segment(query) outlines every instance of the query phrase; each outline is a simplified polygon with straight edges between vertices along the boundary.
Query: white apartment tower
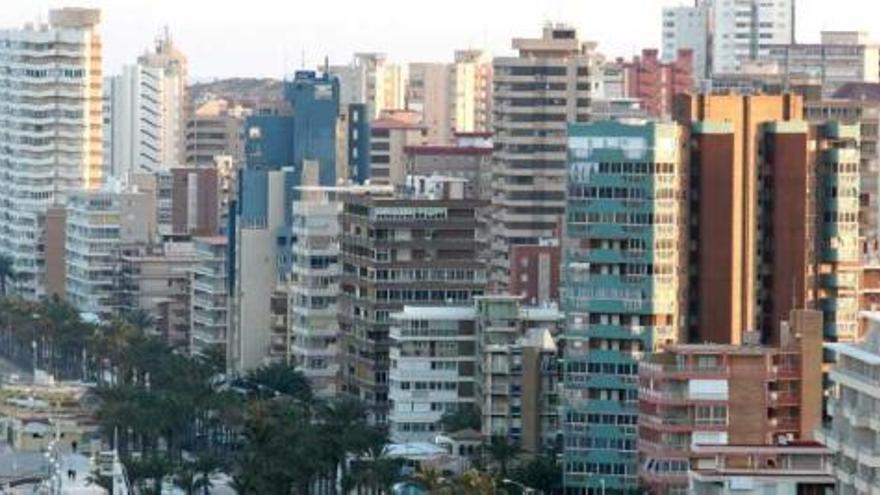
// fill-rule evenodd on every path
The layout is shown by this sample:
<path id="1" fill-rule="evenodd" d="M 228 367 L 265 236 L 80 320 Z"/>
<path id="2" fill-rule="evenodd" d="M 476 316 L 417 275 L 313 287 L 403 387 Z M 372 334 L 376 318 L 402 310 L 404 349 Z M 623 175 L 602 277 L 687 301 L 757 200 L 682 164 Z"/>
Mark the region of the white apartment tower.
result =
<path id="1" fill-rule="evenodd" d="M 711 24 L 712 28 L 712 71 L 716 74 L 727 74 L 739 72 L 744 62 L 757 60 L 768 55 L 770 45 L 793 44 L 795 39 L 795 0 L 714 0 Z"/>
<path id="2" fill-rule="evenodd" d="M 600 60 L 593 43 L 581 43 L 575 29 L 566 25 L 556 24 L 544 26 L 542 37 L 537 39 L 519 38 L 513 40 L 513 48 L 519 51 L 518 56 L 494 58 L 493 67 L 494 86 L 493 113 L 495 152 L 492 177 L 491 280 L 494 289 L 503 291 L 507 286 L 509 271 L 509 250 L 512 245 L 536 245 L 543 239 L 556 237 L 565 208 L 566 166 L 566 137 L 568 123 L 589 121 L 592 81 Z"/>
<path id="3" fill-rule="evenodd" d="M 102 111 L 101 42 L 98 30 L 100 11 L 94 9 L 64 8 L 50 11 L 49 24 L 28 24 L 22 29 L 0 30 L 0 131 L 4 145 L 0 147 L 0 252 L 13 258 L 17 277 L 11 288 L 22 297 L 35 300 L 46 294 L 45 223 L 47 209 L 54 205 L 65 205 L 69 191 L 99 188 L 102 180 Z"/>
<path id="4" fill-rule="evenodd" d="M 296 368 L 308 378 L 316 394 L 323 397 L 333 396 L 338 392 L 340 367 L 339 334 L 337 315 L 337 298 L 341 266 L 338 260 L 339 248 L 339 216 L 341 212 L 341 204 L 335 200 L 335 191 L 315 189 L 302 192 L 302 200 L 294 202 L 292 218 L 292 232 L 297 241 L 292 248 L 290 281 L 288 288 L 288 323 L 292 337 L 292 347 L 291 351 Z"/>
<path id="5" fill-rule="evenodd" d="M 450 98 L 452 107 L 450 112 L 452 129 L 457 132 L 483 132 L 491 130 L 492 108 L 492 58 L 486 51 L 470 49 L 468 50 L 457 50 L 449 79 L 450 87 Z"/>
<path id="6" fill-rule="evenodd" d="M 329 73 L 338 77 L 340 82 L 340 102 L 344 105 L 355 103 L 363 103 L 368 105 L 370 118 L 379 118 L 384 110 L 397 110 L 405 108 L 406 100 L 406 89 L 408 77 L 407 66 L 389 62 L 385 54 L 381 53 L 357 53 L 350 64 L 338 66 L 332 66 L 328 68 Z"/>
<path id="7" fill-rule="evenodd" d="M 679 50 L 689 49 L 693 52 L 694 78 L 697 83 L 711 76 L 709 63 L 710 43 L 710 30 L 711 4 L 710 0 L 699 0 L 692 6 L 683 6 L 667 7 L 663 9 L 662 26 L 662 59 L 669 63 L 677 58 Z"/>
<path id="8" fill-rule="evenodd" d="M 136 64 L 124 66 L 121 75 L 105 78 L 104 99 L 105 151 L 105 171 L 119 179 L 126 179 L 131 173 L 150 173 L 185 164 L 184 138 L 187 115 L 187 59 L 173 44 L 167 29 L 156 43 L 155 50 L 139 57 Z"/>

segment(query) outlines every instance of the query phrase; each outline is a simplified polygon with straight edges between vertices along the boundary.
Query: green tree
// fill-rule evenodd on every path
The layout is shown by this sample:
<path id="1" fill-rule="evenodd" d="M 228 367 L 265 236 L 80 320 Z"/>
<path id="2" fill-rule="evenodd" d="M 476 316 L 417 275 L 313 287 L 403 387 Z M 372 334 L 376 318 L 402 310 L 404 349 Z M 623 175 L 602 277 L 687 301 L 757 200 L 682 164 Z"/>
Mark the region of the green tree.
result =
<path id="1" fill-rule="evenodd" d="M 275 363 L 255 369 L 247 375 L 247 380 L 252 383 L 269 390 L 292 397 L 305 403 L 311 403 L 313 399 L 312 389 L 308 380 L 304 375 L 293 367 L 282 363 Z"/>
<path id="2" fill-rule="evenodd" d="M 562 468 L 553 456 L 539 456 L 511 471 L 511 478 L 525 485 L 548 494 L 560 491 L 562 487 Z"/>
<path id="3" fill-rule="evenodd" d="M 16 274 L 14 267 L 14 259 L 7 255 L 0 255 L 0 296 L 6 297 L 8 293 L 8 283 L 15 280 Z"/>
<path id="4" fill-rule="evenodd" d="M 489 455 L 490 459 L 499 466 L 501 477 L 507 477 L 509 464 L 517 458 L 521 451 L 520 447 L 515 443 L 509 440 L 507 437 L 497 435 L 491 437 L 489 443 L 484 445 L 484 451 Z"/>
<path id="5" fill-rule="evenodd" d="M 441 418 L 441 424 L 445 432 L 449 433 L 453 433 L 467 429 L 471 429 L 479 431 L 481 427 L 481 416 L 476 407 L 471 405 L 462 407 L 455 411 L 446 413 Z"/>

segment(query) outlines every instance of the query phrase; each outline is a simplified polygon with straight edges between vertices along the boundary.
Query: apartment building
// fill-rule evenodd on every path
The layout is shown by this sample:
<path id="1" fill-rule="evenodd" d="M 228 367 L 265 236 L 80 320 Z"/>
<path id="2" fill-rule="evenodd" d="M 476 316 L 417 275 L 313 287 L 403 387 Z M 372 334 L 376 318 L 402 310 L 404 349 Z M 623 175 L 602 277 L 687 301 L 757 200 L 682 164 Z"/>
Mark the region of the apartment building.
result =
<path id="1" fill-rule="evenodd" d="M 407 111 L 385 113 L 382 118 L 373 121 L 370 126 L 370 183 L 376 185 L 392 185 L 401 186 L 406 182 L 407 172 L 406 148 L 414 146 L 422 146 L 428 144 L 428 128 L 420 122 L 420 115 L 414 112 Z"/>
<path id="2" fill-rule="evenodd" d="M 46 246 L 46 214 L 50 207 L 64 205 L 70 192 L 81 189 L 96 190 L 102 183 L 102 59 L 99 29 L 100 11 L 94 9 L 64 8 L 49 11 L 48 23 L 28 24 L 22 28 L 0 30 L 0 100 L 5 102 L 1 114 L 0 133 L 9 136 L 0 150 L 0 253 L 12 258 L 17 277 L 10 285 L 10 291 L 35 302 L 47 293 L 45 252 L 54 248 Z M 58 110 L 57 98 L 65 98 L 64 110 Z"/>
<path id="3" fill-rule="evenodd" d="M 493 77 L 492 58 L 486 51 L 474 49 L 455 51 L 453 64 L 450 70 L 449 91 L 451 95 L 450 128 L 459 133 L 478 132 L 492 131 L 492 95 Z"/>
<path id="4" fill-rule="evenodd" d="M 119 261 L 117 282 L 121 303 L 120 310 L 124 312 L 139 310 L 151 316 L 155 334 L 172 347 L 188 350 L 191 338 L 191 300 L 191 273 L 197 261 L 197 257 L 192 242 L 165 242 L 160 244 L 142 245 L 127 249 L 122 254 Z"/>
<path id="5" fill-rule="evenodd" d="M 553 237 L 560 227 L 565 207 L 566 129 L 568 123 L 588 121 L 593 77 L 599 63 L 594 43 L 581 43 L 575 28 L 558 24 L 545 26 L 541 38 L 515 38 L 512 44 L 518 55 L 510 57 L 496 57 L 493 62 L 493 118 L 495 150 L 492 183 L 491 273 L 493 290 L 506 290 L 510 269 L 509 251 L 512 246 L 523 244 L 537 244 L 541 239 Z"/>
<path id="6" fill-rule="evenodd" d="M 453 132 L 450 113 L 454 108 L 451 101 L 450 80 L 451 72 L 448 64 L 440 63 L 410 63 L 408 70 L 409 77 L 407 82 L 406 99 L 406 109 L 419 113 L 421 117 L 420 122 L 427 130 L 426 140 L 428 144 L 441 145 L 449 143 Z"/>
<path id="7" fill-rule="evenodd" d="M 214 158 L 219 155 L 231 156 L 236 167 L 244 162 L 244 148 L 242 136 L 245 119 L 253 112 L 249 109 L 226 100 L 216 98 L 199 103 L 187 118 L 184 133 L 184 163 L 188 166 L 206 166 L 214 163 Z"/>
<path id="8" fill-rule="evenodd" d="M 858 144 L 860 160 L 859 169 L 859 237 L 869 242 L 880 239 L 880 152 L 877 147 L 880 140 L 880 92 L 874 98 L 862 91 L 858 90 L 856 85 L 844 85 L 831 99 L 807 100 L 804 104 L 805 118 L 812 123 L 823 123 L 829 121 L 834 121 L 849 125 L 859 126 Z"/>
<path id="9" fill-rule="evenodd" d="M 486 295 L 476 298 L 477 355 L 477 403 L 481 418 L 482 438 L 505 437 L 518 444 L 523 451 L 533 455 L 555 450 L 560 430 L 559 413 L 561 379 L 559 339 L 562 333 L 564 317 L 556 305 L 531 306 L 520 297 L 505 295 Z"/>
<path id="10" fill-rule="evenodd" d="M 692 71 L 694 82 L 700 84 L 711 76 L 710 56 L 711 52 L 711 2 L 707 0 L 698 0 L 691 6 L 684 6 L 664 7 L 662 18 L 662 60 L 668 64 L 676 60 L 681 50 L 690 50 L 693 56 L 692 61 Z"/>
<path id="11" fill-rule="evenodd" d="M 155 50 L 139 57 L 136 64 L 123 66 L 121 74 L 105 78 L 104 85 L 105 112 L 104 119 L 105 172 L 119 180 L 125 180 L 132 173 L 150 173 L 181 165 L 185 162 L 184 143 L 184 131 L 188 106 L 187 89 L 187 59 L 173 44 L 170 34 L 167 30 L 156 41 Z"/>
<path id="12" fill-rule="evenodd" d="M 765 342 L 774 342 L 779 324 L 796 306 L 824 310 L 825 334 L 828 340 L 852 340 L 856 333 L 856 308 L 858 253 L 858 128 L 834 122 L 811 126 L 802 119 L 803 101 L 797 96 L 684 95 L 680 98 L 678 121 L 690 129 L 688 206 L 695 220 L 689 230 L 692 264 L 688 283 L 689 341 L 739 344 L 744 328 L 760 329 Z"/>
<path id="13" fill-rule="evenodd" d="M 342 196 L 340 263 L 342 268 L 338 311 L 343 353 L 342 389 L 376 407 L 375 421 L 384 422 L 388 403 L 389 339 L 390 315 L 403 309 L 405 305 L 432 306 L 440 304 L 457 305 L 467 303 L 485 291 L 485 268 L 477 257 L 482 247 L 477 235 L 478 209 L 485 203 L 465 196 L 464 185 L 459 181 L 442 182 L 430 192 L 425 187 L 427 180 L 413 179 L 408 190 L 397 194 L 370 189 L 353 191 Z"/>
<path id="14" fill-rule="evenodd" d="M 190 353 L 197 355 L 207 355 L 214 349 L 222 349 L 225 356 L 229 331 L 229 268 L 227 264 L 228 240 L 223 236 L 193 237 L 193 247 L 196 259 L 191 272 L 190 291 Z"/>
<path id="15" fill-rule="evenodd" d="M 156 228 L 152 195 L 135 190 L 109 187 L 94 191 L 82 191 L 70 194 L 67 201 L 65 247 L 66 287 L 65 291 L 68 301 L 84 313 L 91 313 L 100 318 L 111 318 L 123 307 L 119 281 L 119 272 L 122 258 L 126 252 L 152 242 L 156 237 Z"/>
<path id="16" fill-rule="evenodd" d="M 836 359 L 828 375 L 831 385 L 831 393 L 828 399 L 825 412 L 830 418 L 830 423 L 817 432 L 817 439 L 833 451 L 834 471 L 834 493 L 845 495 L 874 493 L 880 490 L 880 424 L 877 419 L 880 396 L 878 392 L 878 381 L 880 361 L 880 316 L 876 311 L 862 312 L 862 318 L 866 319 L 869 330 L 864 340 L 858 343 L 825 343 L 825 349 L 833 353 Z"/>
<path id="17" fill-rule="evenodd" d="M 368 115 L 371 120 L 380 117 L 383 111 L 406 108 L 406 90 L 408 75 L 407 66 L 390 62 L 384 53 L 356 53 L 352 61 L 346 65 L 328 66 L 327 72 L 340 80 L 340 101 L 344 104 L 354 103 L 367 105 Z"/>
<path id="18" fill-rule="evenodd" d="M 713 74 L 738 73 L 746 63 L 768 56 L 773 46 L 794 44 L 795 40 L 795 0 L 715 0 L 707 3 L 711 12 L 711 65 Z"/>
<path id="19" fill-rule="evenodd" d="M 867 32 L 836 32 L 822 31 L 820 43 L 794 43 L 768 46 L 766 54 L 762 59 L 775 64 L 777 70 L 785 77 L 810 77 L 816 79 L 822 84 L 823 94 L 830 96 L 844 84 L 852 82 L 875 83 L 880 82 L 880 44 L 870 43 Z"/>
<path id="20" fill-rule="evenodd" d="M 302 191 L 302 199 L 293 203 L 292 232 L 297 241 L 292 247 L 291 273 L 287 288 L 288 296 L 289 327 L 292 339 L 291 345 L 292 361 L 310 382 L 315 393 L 320 396 L 331 397 L 339 392 L 341 352 L 339 325 L 337 316 L 341 265 L 339 259 L 339 220 L 341 207 L 335 190 L 315 188 Z"/>
<path id="21" fill-rule="evenodd" d="M 626 89 L 625 93 L 627 97 L 639 99 L 646 114 L 653 117 L 668 117 L 672 115 L 675 98 L 677 94 L 691 91 L 694 87 L 693 66 L 693 51 L 686 49 L 679 50 L 676 57 L 669 62 L 665 62 L 660 59 L 658 49 L 643 49 L 641 56 L 636 56 L 630 61 L 618 60 L 624 78 Z"/>
<path id="22" fill-rule="evenodd" d="M 686 218 L 683 197 L 686 189 L 682 130 L 674 124 L 652 122 L 636 123 L 604 122 L 569 126 L 568 198 L 562 248 L 562 309 L 567 319 L 565 331 L 565 394 L 560 413 L 565 443 L 563 453 L 564 485 L 570 493 L 593 493 L 600 488 L 618 492 L 637 488 L 636 426 L 638 415 L 638 390 L 635 379 L 641 357 L 663 345 L 678 341 L 683 325 L 683 291 L 684 287 Z"/>
<path id="23" fill-rule="evenodd" d="M 457 144 L 443 146 L 431 145 L 417 145 L 405 146 L 403 151 L 405 156 L 405 169 L 407 174 L 422 176 L 439 175 L 462 179 L 466 181 L 469 196 L 476 197 L 487 201 L 491 199 L 491 170 L 493 149 L 490 141 L 488 145 L 481 143 L 473 143 L 459 139 L 462 134 L 455 133 Z"/>
<path id="24" fill-rule="evenodd" d="M 474 305 L 464 306 L 427 307 L 405 306 L 402 311 L 391 314 L 388 382 L 389 418 L 391 440 L 396 442 L 431 441 L 442 429 L 441 421 L 444 414 L 456 412 L 475 405 L 477 353 Z"/>
<path id="25" fill-rule="evenodd" d="M 748 334 L 743 345 L 715 344 L 676 344 L 646 358 L 639 366 L 639 419 L 638 426 L 639 478 L 645 493 L 661 495 L 690 493 L 688 471 L 694 468 L 700 470 L 709 468 L 705 458 L 734 452 L 711 449 L 722 447 L 728 449 L 753 447 L 768 449 L 796 442 L 813 440 L 813 431 L 821 422 L 822 398 L 822 314 L 812 310 L 794 310 L 784 325 L 779 346 L 762 346 L 756 333 Z M 703 473 L 703 482 L 708 484 L 707 473 Z M 728 468 L 736 464 L 728 458 Z"/>

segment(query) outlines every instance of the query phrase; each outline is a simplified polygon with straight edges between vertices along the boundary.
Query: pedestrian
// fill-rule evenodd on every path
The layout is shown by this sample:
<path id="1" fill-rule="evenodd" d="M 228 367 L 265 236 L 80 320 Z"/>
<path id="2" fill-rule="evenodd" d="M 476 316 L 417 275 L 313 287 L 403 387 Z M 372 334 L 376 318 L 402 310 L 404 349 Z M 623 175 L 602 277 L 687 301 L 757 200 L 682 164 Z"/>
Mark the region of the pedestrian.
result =
<path id="1" fill-rule="evenodd" d="M 71 443 L 72 451 L 73 453 L 77 453 L 78 442 L 75 440 L 74 439 Z"/>

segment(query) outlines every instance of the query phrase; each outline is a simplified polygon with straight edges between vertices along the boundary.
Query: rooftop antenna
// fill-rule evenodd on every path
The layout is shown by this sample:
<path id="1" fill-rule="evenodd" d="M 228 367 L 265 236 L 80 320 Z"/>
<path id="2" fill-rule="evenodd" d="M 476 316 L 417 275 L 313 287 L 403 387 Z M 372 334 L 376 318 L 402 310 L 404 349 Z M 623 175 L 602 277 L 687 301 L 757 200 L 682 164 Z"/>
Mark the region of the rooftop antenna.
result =
<path id="1" fill-rule="evenodd" d="M 327 55 L 325 55 L 324 60 L 324 74 L 329 74 L 329 56 Z"/>
<path id="2" fill-rule="evenodd" d="M 305 69 L 306 67 L 306 61 L 305 48 L 301 49 L 301 69 Z"/>

